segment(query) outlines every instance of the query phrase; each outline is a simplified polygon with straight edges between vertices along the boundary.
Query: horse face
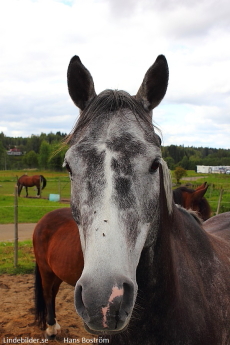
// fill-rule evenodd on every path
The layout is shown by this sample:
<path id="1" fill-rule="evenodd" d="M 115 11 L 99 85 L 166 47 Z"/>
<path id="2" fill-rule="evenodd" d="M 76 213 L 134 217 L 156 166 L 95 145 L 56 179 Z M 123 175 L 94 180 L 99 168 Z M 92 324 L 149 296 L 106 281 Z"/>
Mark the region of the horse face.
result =
<path id="1" fill-rule="evenodd" d="M 142 85 L 135 99 L 124 92 L 106 91 L 96 97 L 92 83 L 92 79 L 89 73 L 79 61 L 75 59 L 70 65 L 68 72 L 70 95 L 83 111 L 73 136 L 73 143 L 66 155 L 65 162 L 71 175 L 71 206 L 74 218 L 79 228 L 84 259 L 84 269 L 75 289 L 75 306 L 90 332 L 114 333 L 125 329 L 129 322 L 137 295 L 136 270 L 142 250 L 153 243 L 158 228 L 159 218 L 158 202 L 159 198 L 159 167 L 161 156 L 159 139 L 155 133 L 150 121 L 150 109 L 159 103 L 160 95 L 156 92 L 157 96 L 153 97 L 145 94 L 149 76 L 145 77 Z M 86 76 L 88 96 L 79 93 L 75 84 L 76 68 L 81 70 L 82 74 Z M 163 69 L 167 71 L 165 58 L 161 58 L 160 69 L 161 73 L 153 73 L 155 77 L 161 75 Z M 162 80 L 160 80 L 162 99 L 167 85 L 163 90 Z M 80 126 L 85 117 L 88 121 L 87 125 Z M 166 76 L 163 84 L 167 84 Z M 75 63 L 75 69 L 71 64 Z"/>

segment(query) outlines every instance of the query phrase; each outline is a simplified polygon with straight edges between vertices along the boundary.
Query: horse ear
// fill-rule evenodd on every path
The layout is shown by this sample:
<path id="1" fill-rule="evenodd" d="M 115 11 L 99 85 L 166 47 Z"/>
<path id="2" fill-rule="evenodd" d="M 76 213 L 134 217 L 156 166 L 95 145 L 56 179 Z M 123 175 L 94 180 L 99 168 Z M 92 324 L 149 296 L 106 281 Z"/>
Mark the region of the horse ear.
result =
<path id="1" fill-rule="evenodd" d="M 192 198 L 194 201 L 198 201 L 202 199 L 202 198 L 205 194 L 208 188 L 208 185 L 206 185 L 203 189 L 199 188 L 195 190 L 192 194 Z"/>
<path id="2" fill-rule="evenodd" d="M 69 93 L 72 99 L 76 106 L 83 110 L 86 106 L 96 95 L 94 87 L 94 83 L 92 77 L 90 73 L 84 66 L 81 62 L 80 58 L 78 56 L 74 56 L 70 61 L 67 72 L 67 80 Z"/>
<path id="3" fill-rule="evenodd" d="M 160 103 L 164 96 L 166 92 L 168 84 L 169 73 L 167 61 L 163 55 L 159 55 L 154 63 L 148 70 L 146 73 L 142 83 L 137 93 L 136 99 L 141 100 L 143 104 L 145 109 L 149 111 L 156 107 Z"/>
<path id="4" fill-rule="evenodd" d="M 196 188 L 196 191 L 203 189 L 207 188 L 206 189 L 206 191 L 208 187 L 207 182 L 204 182 L 204 183 Z"/>

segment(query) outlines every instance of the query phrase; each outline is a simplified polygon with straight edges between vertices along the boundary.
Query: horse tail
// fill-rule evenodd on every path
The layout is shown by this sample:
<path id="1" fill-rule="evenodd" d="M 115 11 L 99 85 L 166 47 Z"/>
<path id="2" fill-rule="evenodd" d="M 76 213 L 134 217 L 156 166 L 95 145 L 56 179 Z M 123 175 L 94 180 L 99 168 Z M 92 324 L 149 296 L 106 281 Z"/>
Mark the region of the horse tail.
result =
<path id="1" fill-rule="evenodd" d="M 46 185 L 47 182 L 44 176 L 42 175 L 40 175 L 40 177 L 42 185 L 42 189 L 44 189 Z"/>
<path id="2" fill-rule="evenodd" d="M 39 268 L 37 263 L 36 262 L 35 271 L 35 321 L 38 321 L 38 325 L 44 329 L 45 329 L 46 325 L 46 321 L 47 311 L 46 305 L 43 293 L 42 282 L 40 273 Z"/>

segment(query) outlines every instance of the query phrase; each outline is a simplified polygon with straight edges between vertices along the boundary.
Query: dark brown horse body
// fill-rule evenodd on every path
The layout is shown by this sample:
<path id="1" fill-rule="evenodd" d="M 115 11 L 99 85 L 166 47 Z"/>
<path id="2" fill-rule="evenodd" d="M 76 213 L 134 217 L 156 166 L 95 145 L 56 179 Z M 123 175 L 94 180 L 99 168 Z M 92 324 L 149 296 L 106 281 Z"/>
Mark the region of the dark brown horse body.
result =
<path id="1" fill-rule="evenodd" d="M 31 176 L 23 175 L 18 179 L 17 183 L 18 187 L 18 196 L 20 196 L 21 191 L 24 186 L 26 190 L 26 197 L 28 197 L 28 187 L 31 187 L 36 186 L 37 188 L 37 196 L 40 196 L 40 193 L 41 189 L 44 189 L 46 185 L 46 180 L 44 176 L 42 175 L 37 175 Z"/>
<path id="2" fill-rule="evenodd" d="M 83 269 L 83 258 L 80 241 L 78 228 L 75 221 L 73 220 L 70 208 L 64 208 L 52 211 L 45 215 L 38 223 L 35 228 L 33 236 L 33 242 L 36 261 L 35 291 L 36 313 L 36 317 L 40 325 L 45 327 L 46 321 L 50 325 L 54 325 L 55 313 L 55 298 L 60 286 L 61 282 L 64 281 L 71 285 L 75 285 L 81 274 Z M 56 329 L 51 328 L 47 330 L 48 335 L 52 335 L 56 334 Z"/>
<path id="3" fill-rule="evenodd" d="M 209 219 L 203 223 L 203 228 L 208 232 L 213 235 L 220 237 L 228 242 L 230 242 L 230 212 L 227 212 L 220 214 L 213 217 Z"/>
<path id="4" fill-rule="evenodd" d="M 177 188 L 173 190 L 173 195 L 174 201 L 175 203 L 180 205 L 187 209 L 191 209 L 197 212 L 201 218 L 204 221 L 211 217 L 211 210 L 210 206 L 208 202 L 204 197 L 205 194 L 208 188 L 208 186 L 206 182 L 195 189 L 187 188 L 186 186 L 182 186 Z"/>

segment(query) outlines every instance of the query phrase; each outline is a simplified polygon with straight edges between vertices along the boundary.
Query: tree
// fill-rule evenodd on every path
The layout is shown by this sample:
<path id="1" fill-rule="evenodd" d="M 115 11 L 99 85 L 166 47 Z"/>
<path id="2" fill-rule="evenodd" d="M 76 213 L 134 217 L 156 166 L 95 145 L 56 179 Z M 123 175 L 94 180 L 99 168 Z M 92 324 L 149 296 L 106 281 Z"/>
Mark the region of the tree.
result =
<path id="1" fill-rule="evenodd" d="M 23 162 L 30 168 L 37 168 L 38 166 L 38 157 L 36 153 L 34 153 L 36 152 L 32 150 L 28 152 L 23 158 Z"/>
<path id="2" fill-rule="evenodd" d="M 50 170 L 58 171 L 62 171 L 63 168 L 62 167 L 64 159 L 62 152 L 52 152 L 54 153 L 50 155 L 52 156 L 50 157 L 48 165 Z"/>
<path id="3" fill-rule="evenodd" d="M 3 146 L 2 142 L 0 140 L 0 170 L 1 170 L 5 169 L 6 163 L 5 165 L 6 159 L 6 151 L 4 147 Z"/>
<path id="4" fill-rule="evenodd" d="M 175 166 L 175 162 L 173 158 L 169 156 L 170 157 L 165 157 L 164 160 L 165 160 L 167 164 L 169 169 L 172 170 L 174 170 Z"/>
<path id="5" fill-rule="evenodd" d="M 185 154 L 183 158 L 180 162 L 179 161 L 180 167 L 181 167 L 185 169 L 189 169 L 189 159 Z"/>
<path id="6" fill-rule="evenodd" d="M 183 168 L 179 166 L 177 167 L 176 168 L 174 172 L 174 175 L 176 179 L 178 185 L 179 183 L 180 185 L 180 180 L 183 176 L 187 176 L 187 171 Z"/>
<path id="7" fill-rule="evenodd" d="M 39 167 L 42 169 L 46 169 L 48 168 L 48 164 L 50 152 L 50 146 L 46 141 L 42 141 L 39 152 L 39 156 L 38 159 L 39 163 Z"/>

